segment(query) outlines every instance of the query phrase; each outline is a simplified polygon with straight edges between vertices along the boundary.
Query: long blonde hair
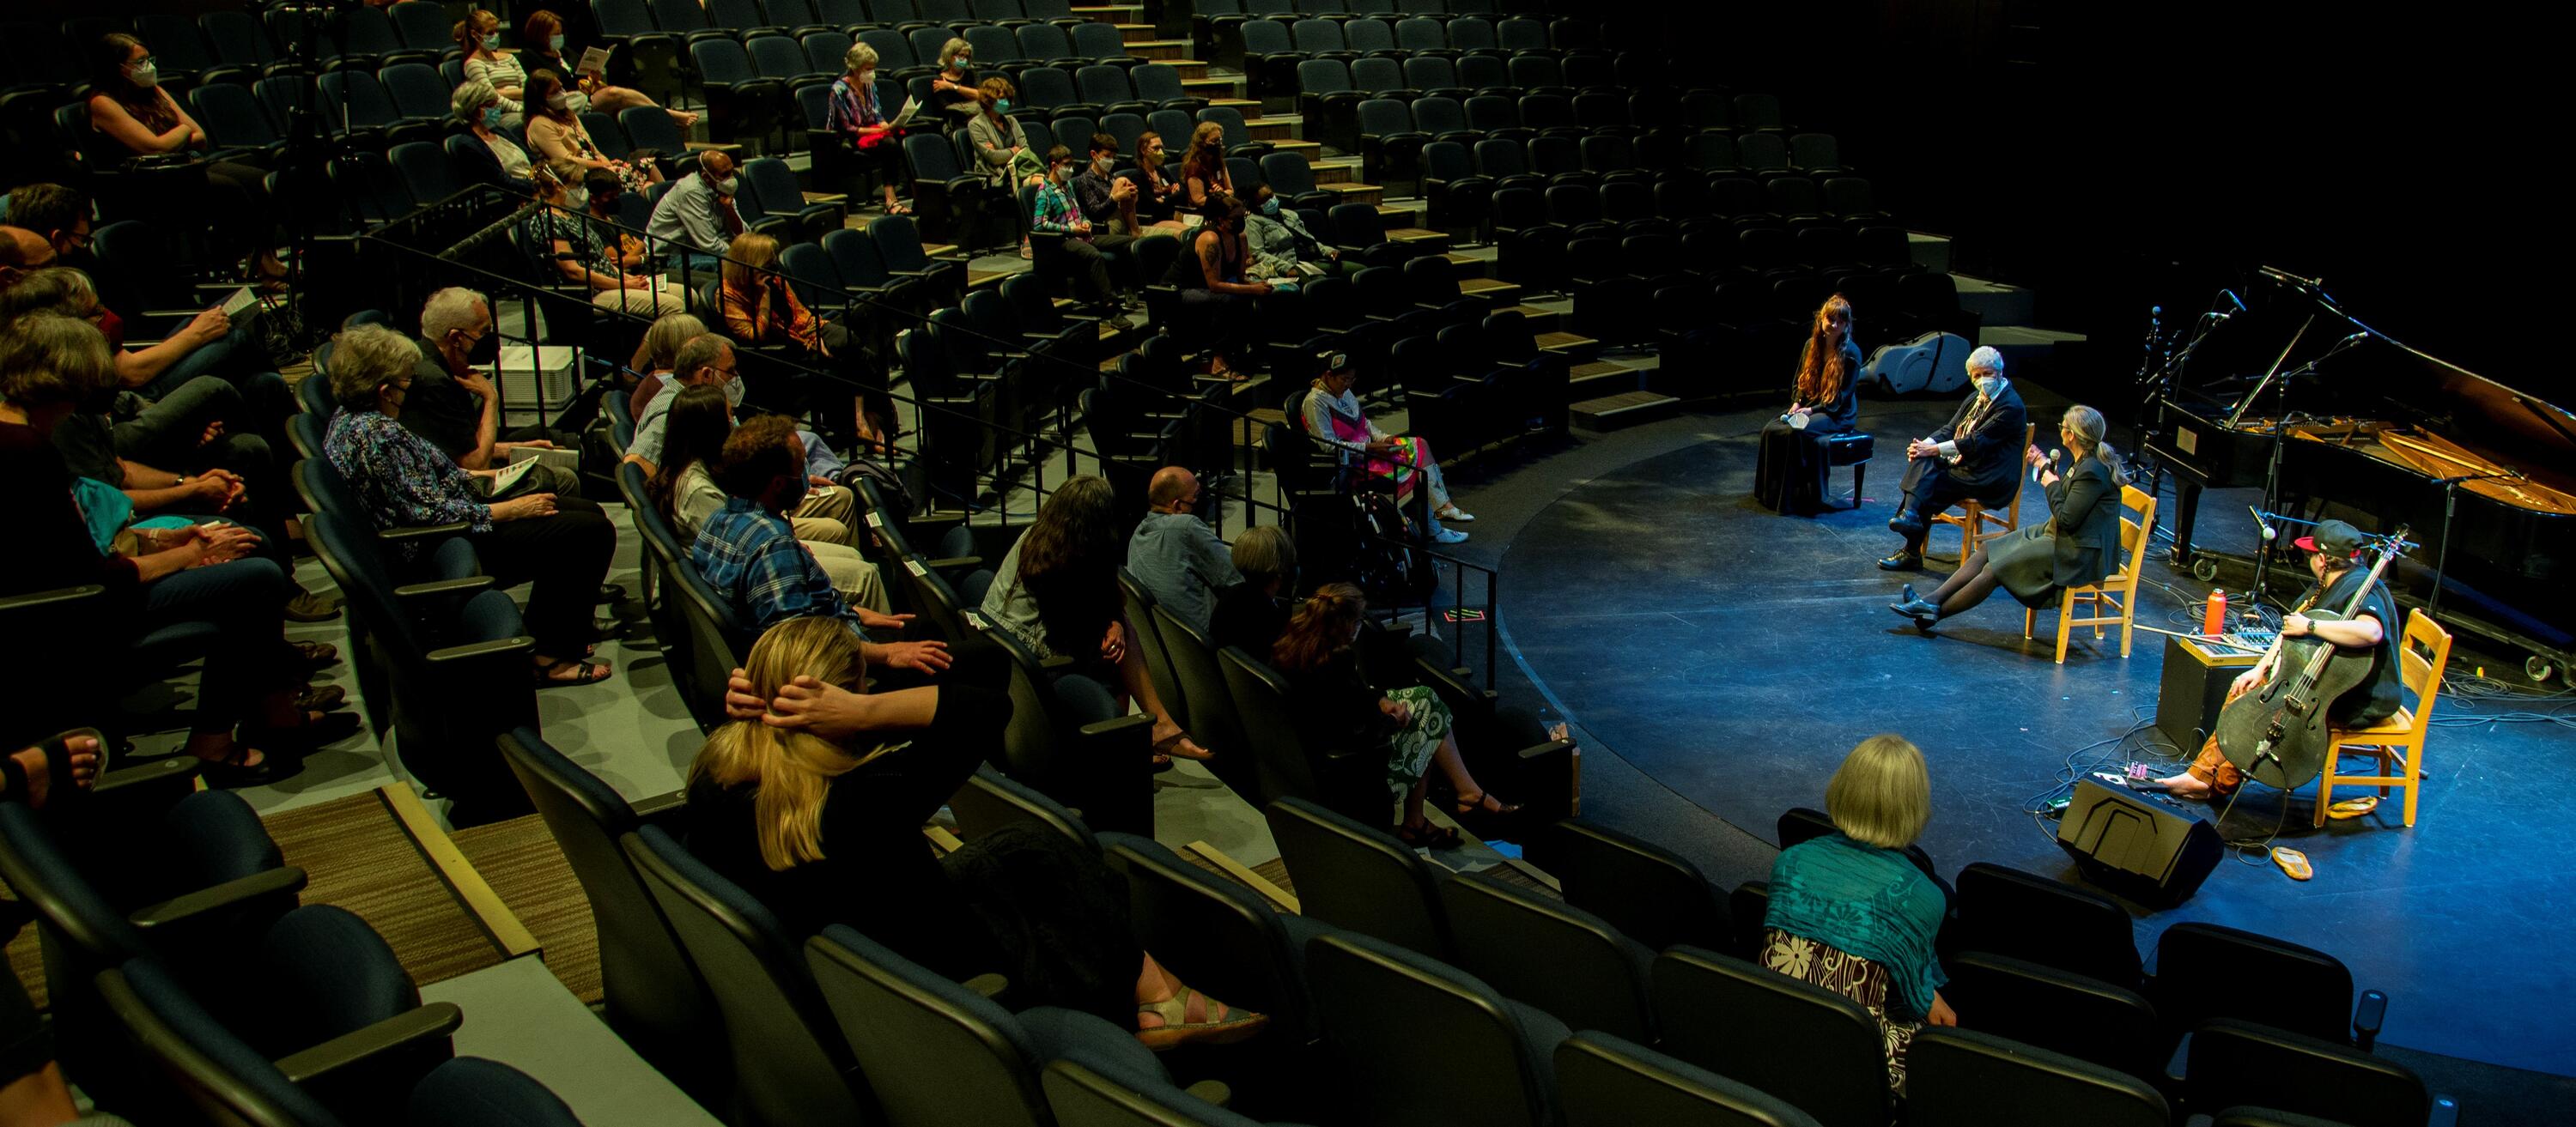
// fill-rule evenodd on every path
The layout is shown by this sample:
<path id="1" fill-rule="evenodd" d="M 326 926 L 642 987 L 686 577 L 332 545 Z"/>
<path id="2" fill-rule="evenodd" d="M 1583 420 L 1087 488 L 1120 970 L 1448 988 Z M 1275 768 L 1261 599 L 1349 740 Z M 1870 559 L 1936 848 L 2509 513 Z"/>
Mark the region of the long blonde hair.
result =
<path id="1" fill-rule="evenodd" d="M 2111 472 L 2115 482 L 2126 482 L 2126 471 L 2120 455 L 2106 440 L 2108 422 L 2099 411 L 2086 405 L 2074 405 L 2067 410 L 2061 424 L 2062 430 L 2073 433 L 2078 440 L 2073 452 L 2078 460 L 2087 457 L 2097 458 Z"/>
<path id="2" fill-rule="evenodd" d="M 748 784 L 757 788 L 753 807 L 763 863 L 776 872 L 825 857 L 819 820 L 833 780 L 887 749 L 856 757 L 830 741 L 805 732 L 775 728 L 756 720 L 727 722 L 710 736 L 690 766 L 688 785 L 704 782 L 723 787 Z M 837 618 L 803 617 L 786 620 L 766 631 L 753 647 L 745 666 L 756 695 L 769 699 L 797 676 L 811 676 L 829 685 L 854 686 L 865 673 L 857 636 Z"/>

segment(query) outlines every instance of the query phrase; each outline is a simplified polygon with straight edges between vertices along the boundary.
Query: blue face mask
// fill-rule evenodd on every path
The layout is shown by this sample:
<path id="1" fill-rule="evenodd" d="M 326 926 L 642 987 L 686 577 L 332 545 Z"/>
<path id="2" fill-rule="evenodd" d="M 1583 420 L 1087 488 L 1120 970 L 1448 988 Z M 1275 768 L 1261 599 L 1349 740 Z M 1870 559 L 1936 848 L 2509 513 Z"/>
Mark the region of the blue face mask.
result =
<path id="1" fill-rule="evenodd" d="M 552 51 L 560 53 L 564 49 L 566 42 L 566 37 L 558 33 L 550 37 L 549 44 Z"/>
<path id="2" fill-rule="evenodd" d="M 1980 392 L 1990 398 L 1999 393 L 2005 383 L 2001 376 L 1979 376 L 1975 381 L 1976 386 Z"/>
<path id="3" fill-rule="evenodd" d="M 482 122 L 487 129 L 497 130 L 502 128 L 506 115 L 504 109 L 497 104 L 488 107 L 483 111 Z"/>
<path id="4" fill-rule="evenodd" d="M 1281 208 L 1278 198 L 1274 197 L 1263 202 L 1261 208 L 1264 215 L 1276 217 L 1280 212 Z"/>
<path id="5" fill-rule="evenodd" d="M 996 99 L 994 109 L 997 114 L 1008 114 L 1012 107 L 1012 102 L 1009 98 Z"/>

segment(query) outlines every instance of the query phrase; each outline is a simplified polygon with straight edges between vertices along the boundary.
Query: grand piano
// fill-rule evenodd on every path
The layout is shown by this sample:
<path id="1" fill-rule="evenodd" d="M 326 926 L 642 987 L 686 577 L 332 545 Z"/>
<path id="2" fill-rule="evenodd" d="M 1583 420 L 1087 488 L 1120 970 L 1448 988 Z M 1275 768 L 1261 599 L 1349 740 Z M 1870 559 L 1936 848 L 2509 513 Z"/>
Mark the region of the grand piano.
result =
<path id="1" fill-rule="evenodd" d="M 2276 511 L 2313 518 L 2336 517 L 2373 532 L 2408 524 L 2422 547 L 2409 555 L 2391 583 L 2402 596 L 2431 599 L 2434 563 L 2442 561 L 2440 617 L 2565 663 L 2576 630 L 2576 413 L 2365 329 L 2313 285 L 2282 284 L 2247 295 L 2254 303 L 2207 332 L 2149 416 L 2162 421 L 2144 445 L 2177 481 L 2173 562 L 2180 567 L 2205 562 L 2191 541 L 2201 491 L 2265 485 L 2276 429 L 2284 427 Z M 2304 581 L 2301 572 L 2276 560 L 2273 576 Z"/>

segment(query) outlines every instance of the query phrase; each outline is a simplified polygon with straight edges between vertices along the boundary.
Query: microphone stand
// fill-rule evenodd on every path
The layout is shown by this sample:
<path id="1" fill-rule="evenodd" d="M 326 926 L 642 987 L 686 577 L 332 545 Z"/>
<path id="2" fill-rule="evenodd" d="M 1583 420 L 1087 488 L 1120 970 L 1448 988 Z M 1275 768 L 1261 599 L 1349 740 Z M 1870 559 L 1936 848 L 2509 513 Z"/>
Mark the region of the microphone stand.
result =
<path id="1" fill-rule="evenodd" d="M 2520 473 L 2508 470 L 2459 475 L 2442 479 L 2438 482 L 2444 489 L 2444 509 L 2441 539 L 2436 554 L 2432 591 L 2427 603 L 2426 612 L 2428 616 L 2438 619 L 2440 613 L 2442 589 L 2455 513 L 2458 487 L 2465 483 L 2484 480 L 2515 480 L 2524 477 Z"/>
<path id="2" fill-rule="evenodd" d="M 2278 510 L 2280 476 L 2290 422 L 2287 404 L 2290 386 L 2296 379 L 2318 373 L 2323 362 L 2371 334 L 2363 333 L 2343 338 L 2312 360 L 2294 369 L 2270 378 L 2276 397 L 2276 412 L 2268 453 L 2262 508 L 2268 513 Z M 2250 594 L 2257 606 L 2267 590 L 2266 585 L 2274 554 L 2274 543 L 2266 539 L 2259 548 Z"/>

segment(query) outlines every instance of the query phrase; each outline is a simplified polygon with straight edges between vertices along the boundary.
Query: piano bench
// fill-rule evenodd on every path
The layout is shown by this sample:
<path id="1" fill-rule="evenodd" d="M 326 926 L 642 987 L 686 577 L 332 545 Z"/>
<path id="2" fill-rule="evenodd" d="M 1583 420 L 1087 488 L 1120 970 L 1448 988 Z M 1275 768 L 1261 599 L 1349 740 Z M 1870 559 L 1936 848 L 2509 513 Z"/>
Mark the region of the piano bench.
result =
<path id="1" fill-rule="evenodd" d="M 1874 438 L 1870 433 L 1854 431 L 1825 437 L 1822 441 L 1828 468 L 1852 467 L 1854 472 L 1851 508 L 1856 509 L 1861 506 L 1866 468 L 1874 453 Z"/>

